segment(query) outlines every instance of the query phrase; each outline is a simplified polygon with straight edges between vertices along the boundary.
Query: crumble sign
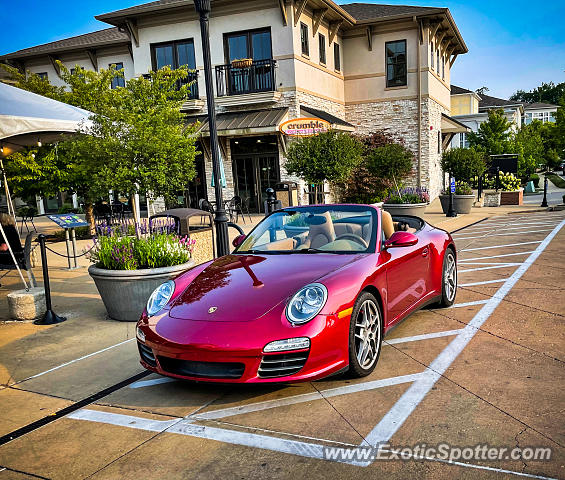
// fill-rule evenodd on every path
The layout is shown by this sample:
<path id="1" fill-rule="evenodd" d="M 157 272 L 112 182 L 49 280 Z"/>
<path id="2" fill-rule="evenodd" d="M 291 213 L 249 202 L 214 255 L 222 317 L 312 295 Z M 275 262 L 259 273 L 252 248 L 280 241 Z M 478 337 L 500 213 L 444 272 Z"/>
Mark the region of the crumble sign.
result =
<path id="1" fill-rule="evenodd" d="M 301 117 L 301 118 L 292 119 L 280 124 L 279 130 L 284 134 L 290 136 L 311 136 L 319 133 L 328 131 L 331 127 L 331 125 L 328 121 L 316 118 Z"/>

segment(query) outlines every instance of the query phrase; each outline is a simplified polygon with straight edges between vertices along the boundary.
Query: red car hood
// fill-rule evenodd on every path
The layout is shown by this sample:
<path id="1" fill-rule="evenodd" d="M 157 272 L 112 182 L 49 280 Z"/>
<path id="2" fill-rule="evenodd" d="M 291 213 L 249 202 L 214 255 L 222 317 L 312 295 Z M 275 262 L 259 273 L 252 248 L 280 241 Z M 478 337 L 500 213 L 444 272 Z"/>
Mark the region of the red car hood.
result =
<path id="1" fill-rule="evenodd" d="M 300 288 L 335 270 L 365 256 L 360 254 L 351 255 L 314 253 L 310 254 L 234 255 L 228 255 L 215 260 L 196 277 L 182 294 L 174 300 L 168 316 L 179 319 L 210 321 L 250 321 L 259 318 L 278 304 L 292 295 Z"/>

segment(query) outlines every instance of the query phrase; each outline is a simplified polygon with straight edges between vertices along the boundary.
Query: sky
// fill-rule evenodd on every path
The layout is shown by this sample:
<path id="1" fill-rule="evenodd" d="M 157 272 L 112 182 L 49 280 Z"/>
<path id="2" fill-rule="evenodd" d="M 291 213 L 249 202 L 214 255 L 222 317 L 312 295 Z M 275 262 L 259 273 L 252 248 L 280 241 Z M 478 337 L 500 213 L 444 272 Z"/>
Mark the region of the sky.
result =
<path id="1" fill-rule="evenodd" d="M 565 0 L 532 1 L 528 0 L 482 0 L 478 1 L 424 0 L 385 0 L 381 1 L 365 0 L 365 3 L 405 4 L 427 6 L 448 7 L 469 49 L 468 53 L 457 58 L 452 71 L 451 84 L 474 90 L 485 86 L 489 88 L 488 94 L 496 97 L 507 98 L 518 89 L 530 90 L 549 80 L 556 83 L 565 82 Z M 0 31 L 0 54 L 109 27 L 94 19 L 95 15 L 143 3 L 143 0 L 0 0 L 0 10 L 2 14 L 2 27 Z M 340 4 L 351 3 L 352 0 L 336 0 Z"/>

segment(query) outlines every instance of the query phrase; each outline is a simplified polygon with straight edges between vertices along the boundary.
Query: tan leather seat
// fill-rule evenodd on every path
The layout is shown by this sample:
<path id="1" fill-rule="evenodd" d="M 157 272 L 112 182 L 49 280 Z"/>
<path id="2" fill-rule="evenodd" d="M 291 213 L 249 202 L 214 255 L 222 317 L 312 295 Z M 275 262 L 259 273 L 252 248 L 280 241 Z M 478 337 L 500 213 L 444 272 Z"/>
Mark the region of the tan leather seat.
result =
<path id="1" fill-rule="evenodd" d="M 360 236 L 362 235 L 362 229 L 361 225 L 353 223 L 334 223 L 334 229 L 336 237 L 349 233 L 354 234 Z"/>
<path id="2" fill-rule="evenodd" d="M 296 240 L 292 238 L 287 238 L 278 240 L 262 245 L 258 247 L 259 250 L 274 251 L 285 251 L 294 250 L 296 246 Z"/>
<path id="3" fill-rule="evenodd" d="M 391 214 L 389 212 L 382 210 L 381 213 L 382 226 L 382 230 L 385 236 L 385 239 L 389 239 L 395 231 L 394 224 Z"/>
<path id="4" fill-rule="evenodd" d="M 334 226 L 329 211 L 315 216 L 320 218 L 316 219 L 324 223 L 316 224 L 310 224 L 308 236 L 301 248 L 318 248 L 329 243 L 334 241 L 336 237 Z"/>

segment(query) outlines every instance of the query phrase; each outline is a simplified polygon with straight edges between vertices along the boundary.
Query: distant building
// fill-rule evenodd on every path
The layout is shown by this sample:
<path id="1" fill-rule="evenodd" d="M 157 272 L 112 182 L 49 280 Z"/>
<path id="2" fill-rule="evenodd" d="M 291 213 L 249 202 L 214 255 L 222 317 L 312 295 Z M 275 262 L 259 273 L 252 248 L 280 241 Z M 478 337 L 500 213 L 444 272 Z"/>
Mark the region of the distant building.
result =
<path id="1" fill-rule="evenodd" d="M 534 102 L 536 103 L 524 104 L 524 113 L 523 124 L 530 124 L 534 120 L 538 120 L 543 123 L 550 122 L 555 122 L 555 114 L 559 106 L 546 103 Z"/>
<path id="2" fill-rule="evenodd" d="M 483 94 L 480 95 L 473 91 L 457 86 L 451 85 L 451 116 L 455 119 L 471 129 L 472 132 L 477 132 L 481 123 L 488 119 L 488 111 L 494 109 L 502 109 L 506 117 L 513 125 L 514 130 L 520 129 L 522 125 L 522 118 L 524 114 L 524 104 L 521 102 L 502 99 Z M 467 133 L 463 132 L 455 135 L 451 141 L 451 148 L 464 147 L 468 147 L 469 143 Z"/>

